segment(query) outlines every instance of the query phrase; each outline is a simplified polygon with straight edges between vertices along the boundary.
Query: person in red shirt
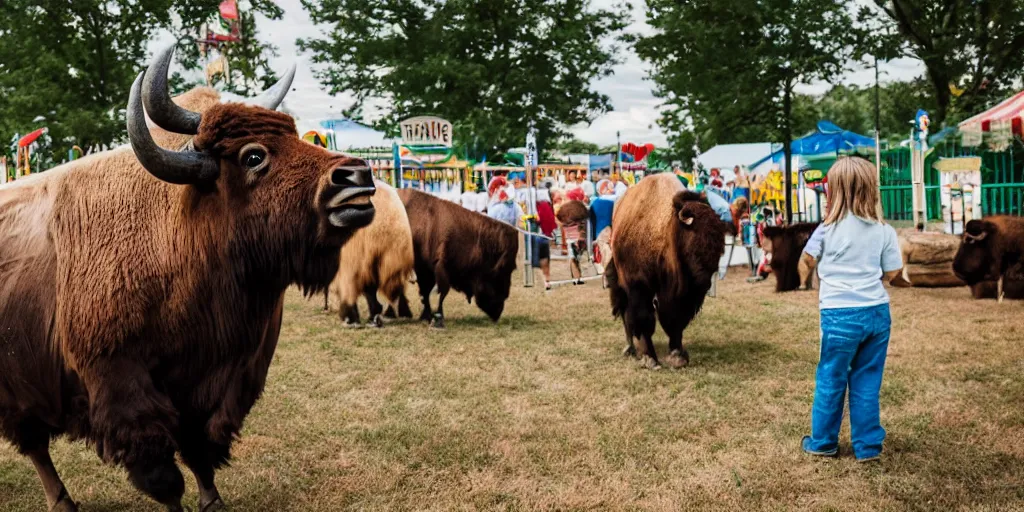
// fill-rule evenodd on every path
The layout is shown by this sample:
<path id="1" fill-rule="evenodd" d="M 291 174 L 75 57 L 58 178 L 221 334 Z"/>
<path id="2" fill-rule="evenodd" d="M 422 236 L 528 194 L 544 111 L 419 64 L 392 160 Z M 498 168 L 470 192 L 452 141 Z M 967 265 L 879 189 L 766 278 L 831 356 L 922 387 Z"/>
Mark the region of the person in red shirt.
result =
<path id="1" fill-rule="evenodd" d="M 550 196 L 551 183 L 548 183 L 546 187 L 538 191 L 536 204 L 538 225 L 542 234 L 547 237 L 552 237 L 557 226 L 553 207 Z M 531 263 L 534 268 L 540 268 L 544 278 L 545 290 L 550 290 L 550 241 L 541 237 L 531 236 L 533 246 Z"/>

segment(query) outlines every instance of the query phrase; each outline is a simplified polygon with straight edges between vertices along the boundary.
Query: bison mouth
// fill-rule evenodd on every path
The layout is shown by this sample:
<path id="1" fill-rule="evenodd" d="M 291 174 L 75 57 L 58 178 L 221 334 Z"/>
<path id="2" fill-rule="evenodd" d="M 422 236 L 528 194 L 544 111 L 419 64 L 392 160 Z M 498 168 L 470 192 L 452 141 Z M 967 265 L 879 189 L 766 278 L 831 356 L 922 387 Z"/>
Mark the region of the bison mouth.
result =
<path id="1" fill-rule="evenodd" d="M 375 187 L 349 187 L 339 191 L 328 201 L 327 208 L 328 218 L 331 225 L 341 228 L 356 228 L 368 225 L 373 219 L 375 211 L 370 197 L 375 193 Z"/>
<path id="2" fill-rule="evenodd" d="M 362 166 L 342 166 L 335 169 L 331 174 L 329 187 L 325 192 L 326 210 L 329 223 L 335 227 L 353 229 L 368 225 L 373 219 L 375 211 L 370 198 L 376 191 L 369 168 Z"/>

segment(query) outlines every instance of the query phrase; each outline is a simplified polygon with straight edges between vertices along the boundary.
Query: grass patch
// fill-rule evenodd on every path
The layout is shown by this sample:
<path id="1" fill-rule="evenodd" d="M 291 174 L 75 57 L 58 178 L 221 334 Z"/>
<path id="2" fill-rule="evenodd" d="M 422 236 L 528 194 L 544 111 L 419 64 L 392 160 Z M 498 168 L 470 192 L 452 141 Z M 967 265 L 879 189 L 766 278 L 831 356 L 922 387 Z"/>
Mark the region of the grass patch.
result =
<path id="1" fill-rule="evenodd" d="M 818 351 L 817 299 L 814 293 L 774 294 L 772 282 L 747 285 L 741 272 L 732 272 L 684 335 L 692 366 L 682 370 L 647 371 L 620 355 L 624 342 L 621 324 L 610 316 L 607 294 L 596 282 L 551 291 L 521 288 L 518 273 L 503 318 L 496 324 L 455 294 L 446 302 L 447 330 L 433 330 L 416 321 L 395 322 L 382 329 L 344 329 L 335 314 L 322 312 L 322 299 L 289 292 L 281 339 L 264 395 L 249 417 L 232 466 L 217 474 L 221 492 L 233 510 L 1003 510 L 1020 510 L 1024 494 L 1024 399 L 1023 304 L 971 300 L 967 290 L 893 289 L 893 333 L 881 398 L 883 423 L 889 432 L 883 464 L 865 468 L 852 461 L 848 430 L 841 435 L 841 459 L 826 462 L 801 455 L 798 440 L 808 429 Z M 102 465 L 87 446 L 59 441 L 52 448 L 57 466 L 83 511 L 162 510 L 130 488 L 122 472 Z M 19 512 L 45 509 L 41 488 L 28 462 L 7 445 L 0 447 L 0 510 Z M 667 353 L 667 339 L 659 329 L 654 342 L 660 354 Z M 195 506 L 196 490 L 188 477 L 187 504 Z"/>

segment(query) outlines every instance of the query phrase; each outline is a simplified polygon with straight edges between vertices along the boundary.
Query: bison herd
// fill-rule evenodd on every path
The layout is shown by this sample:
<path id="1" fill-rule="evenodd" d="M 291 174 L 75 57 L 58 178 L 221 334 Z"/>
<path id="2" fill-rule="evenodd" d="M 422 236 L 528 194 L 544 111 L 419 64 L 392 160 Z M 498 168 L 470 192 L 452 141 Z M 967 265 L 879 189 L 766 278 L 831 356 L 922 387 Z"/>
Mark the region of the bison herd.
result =
<path id="1" fill-rule="evenodd" d="M 49 441 L 62 435 L 89 443 L 104 462 L 124 467 L 133 486 L 172 511 L 183 511 L 184 479 L 174 459 L 178 456 L 197 481 L 200 512 L 224 508 L 214 480 L 217 469 L 226 464 L 246 417 L 261 394 L 280 333 L 285 290 L 296 285 L 307 295 L 330 292 L 345 323 L 359 324 L 358 297 L 367 298 L 370 322 L 379 327 L 388 316 L 412 317 L 404 285 L 414 279 L 419 289 L 423 320 L 444 328 L 444 301 L 451 289 L 462 293 L 495 322 L 502 316 L 516 265 L 520 237 L 512 227 L 424 193 L 375 182 L 365 162 L 302 142 L 291 117 L 275 111 L 290 87 L 294 69 L 264 94 L 243 103 L 224 103 L 214 90 L 201 88 L 172 99 L 167 86 L 172 49 L 162 51 L 132 85 L 126 115 L 130 145 L 68 163 L 50 171 L 0 187 L 0 434 L 35 466 L 51 511 L 78 510 L 50 459 Z M 627 353 L 653 369 L 659 365 L 652 339 L 657 321 L 669 337 L 668 365 L 683 368 L 690 358 L 682 342 L 683 331 L 700 310 L 717 272 L 729 228 L 701 196 L 685 190 L 673 175 L 642 179 L 616 206 L 605 273 L 613 314 L 623 319 Z M 995 218 L 969 222 L 954 268 L 968 284 L 999 280 L 1024 252 L 1024 223 L 1019 219 Z M 808 269 L 798 268 L 798 254 L 814 226 L 795 226 L 765 235 L 773 246 L 781 290 L 808 285 Z M 435 308 L 430 301 L 434 288 L 440 293 Z"/>

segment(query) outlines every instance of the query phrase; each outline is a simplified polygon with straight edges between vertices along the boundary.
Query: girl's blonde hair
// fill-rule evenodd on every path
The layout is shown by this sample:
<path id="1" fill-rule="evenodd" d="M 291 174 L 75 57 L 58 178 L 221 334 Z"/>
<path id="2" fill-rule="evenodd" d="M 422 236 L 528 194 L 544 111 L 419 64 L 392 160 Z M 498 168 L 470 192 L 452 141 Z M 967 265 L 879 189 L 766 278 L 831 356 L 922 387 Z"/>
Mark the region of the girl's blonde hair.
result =
<path id="1" fill-rule="evenodd" d="M 823 222 L 827 225 L 834 224 L 844 219 L 849 213 L 864 219 L 882 223 L 883 219 L 879 197 L 879 185 L 875 165 L 863 158 L 843 156 L 837 159 L 827 173 L 829 210 Z"/>

